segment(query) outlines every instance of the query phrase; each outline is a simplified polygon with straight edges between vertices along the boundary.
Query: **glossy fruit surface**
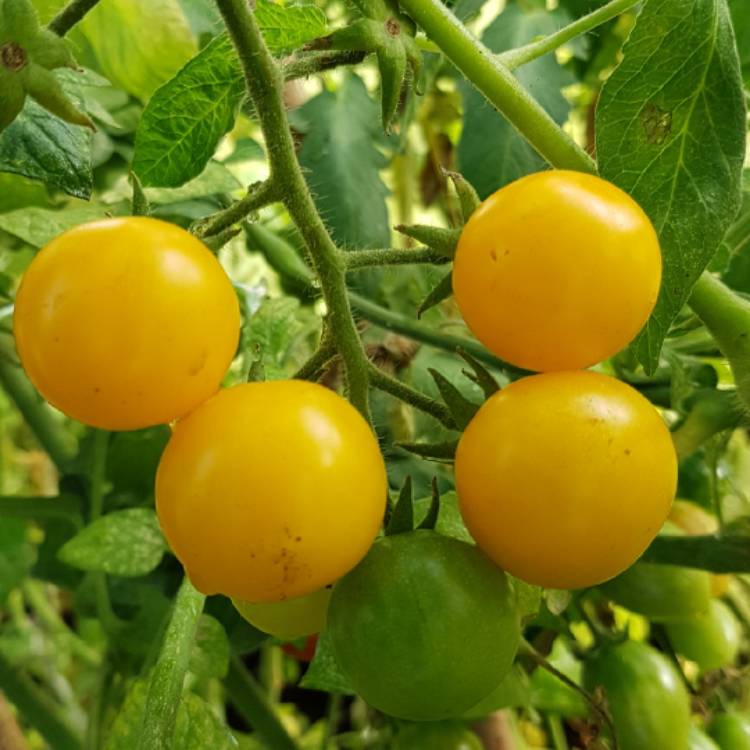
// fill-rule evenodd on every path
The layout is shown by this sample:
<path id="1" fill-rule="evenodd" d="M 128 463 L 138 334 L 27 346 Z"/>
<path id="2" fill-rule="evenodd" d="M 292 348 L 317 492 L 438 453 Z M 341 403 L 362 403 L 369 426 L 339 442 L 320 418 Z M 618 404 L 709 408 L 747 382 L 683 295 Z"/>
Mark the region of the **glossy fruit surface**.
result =
<path id="1" fill-rule="evenodd" d="M 509 671 L 519 642 L 519 620 L 507 576 L 472 545 L 424 529 L 378 539 L 364 560 L 335 586 L 329 609 L 329 629 L 336 660 L 353 687 L 370 706 L 396 717 L 422 721 L 457 717 L 490 693 Z"/>
<path id="2" fill-rule="evenodd" d="M 234 606 L 249 623 L 260 630 L 285 640 L 292 640 L 320 632 L 325 628 L 328 606 L 331 594 L 331 587 L 318 590 L 307 595 L 276 602 L 253 603 L 237 599 L 233 599 Z"/>
<path id="3" fill-rule="evenodd" d="M 729 713 L 716 716 L 709 726 L 709 734 L 722 750 L 750 750 L 750 718 L 738 713 Z"/>
<path id="4" fill-rule="evenodd" d="M 483 746 L 477 735 L 460 722 L 445 721 L 441 722 L 413 724 L 403 728 L 397 733 L 392 750 L 483 750 Z"/>
<path id="5" fill-rule="evenodd" d="M 145 217 L 126 217 L 84 224 L 60 235 L 40 251 L 26 271 L 16 297 L 14 329 L 18 353 L 30 380 L 48 401 L 74 419 L 102 429 L 129 430 L 171 421 L 188 413 L 216 392 L 236 351 L 240 326 L 239 304 L 231 282 L 214 256 L 199 240 L 175 225 Z"/>
<path id="6" fill-rule="evenodd" d="M 600 686 L 604 689 L 608 705 L 614 724 L 620 750 L 657 750 L 683 750 L 687 747 L 690 724 L 690 705 L 688 693 L 681 678 L 670 661 L 657 650 L 643 643 L 628 641 L 619 645 L 605 648 L 585 666 L 584 677 L 586 685 L 591 691 Z"/>
<path id="7" fill-rule="evenodd" d="M 384 513 L 387 490 L 385 467 L 376 438 L 361 415 L 344 399 L 321 385 L 293 380 L 248 383 L 222 391 L 178 423 L 160 461 L 156 482 L 156 503 L 160 523 L 174 552 L 186 568 L 195 586 L 206 594 L 219 593 L 252 602 L 272 602 L 307 595 L 337 580 L 363 558 L 377 534 Z"/>
<path id="8" fill-rule="evenodd" d="M 453 290 L 464 319 L 474 334 L 495 354 L 514 365 L 532 370 L 545 371 L 585 368 L 620 351 L 636 336 L 654 308 L 661 283 L 661 254 L 655 230 L 646 214 L 630 196 L 609 182 L 592 175 L 560 170 L 533 173 L 505 186 L 485 200 L 468 221 L 459 240 L 453 268 Z"/>
<path id="9" fill-rule="evenodd" d="M 613 579 L 603 584 L 601 588 L 605 595 L 621 606 L 655 621 L 665 622 L 678 620 L 702 614 L 708 610 L 711 598 L 711 578 L 707 572 L 683 567 L 638 562 Z"/>
<path id="10" fill-rule="evenodd" d="M 717 744 L 704 732 L 694 726 L 691 726 L 688 739 L 688 746 L 687 750 L 721 750 Z"/>
<path id="11" fill-rule="evenodd" d="M 708 611 L 692 618 L 668 624 L 667 630 L 671 644 L 676 652 L 695 662 L 705 671 L 728 666 L 734 662 L 740 649 L 742 637 L 742 626 L 730 608 L 723 601 L 714 599 L 710 603 Z"/>
<path id="12" fill-rule="evenodd" d="M 615 379 L 590 371 L 552 373 L 522 378 L 496 393 L 484 403 L 461 437 L 456 454 L 455 475 L 462 516 L 475 541 L 501 568 L 529 583 L 557 589 L 580 588 L 600 583 L 622 572 L 640 556 L 661 527 L 669 511 L 676 485 L 677 463 L 669 432 L 655 408 L 634 389 Z"/>

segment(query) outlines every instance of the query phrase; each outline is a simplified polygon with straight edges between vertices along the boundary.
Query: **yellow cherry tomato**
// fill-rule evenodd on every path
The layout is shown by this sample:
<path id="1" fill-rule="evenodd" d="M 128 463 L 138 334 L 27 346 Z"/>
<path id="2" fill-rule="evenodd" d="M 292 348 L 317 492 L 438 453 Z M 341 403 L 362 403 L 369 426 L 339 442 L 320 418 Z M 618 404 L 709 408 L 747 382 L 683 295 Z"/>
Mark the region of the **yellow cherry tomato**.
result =
<path id="1" fill-rule="evenodd" d="M 293 640 L 322 631 L 326 625 L 328 605 L 331 597 L 332 587 L 326 587 L 307 595 L 277 602 L 253 603 L 238 599 L 233 599 L 233 604 L 243 618 L 257 629 L 285 640 Z"/>
<path id="2" fill-rule="evenodd" d="M 242 384 L 220 392 L 178 423 L 163 454 L 156 477 L 156 502 L 159 519 L 168 541 L 196 587 L 207 594 L 219 593 L 252 602 L 273 602 L 309 594 L 339 579 L 365 556 L 377 533 L 385 510 L 387 483 L 384 463 L 376 438 L 365 420 L 345 399 L 317 384 L 292 380 Z"/>
<path id="3" fill-rule="evenodd" d="M 469 328 L 496 355 L 517 366 L 536 371 L 550 371 L 585 368 L 618 352 L 634 338 L 648 318 L 657 300 L 661 277 L 661 256 L 657 235 L 647 215 L 631 197 L 612 184 L 592 175 L 560 170 L 532 174 L 507 185 L 486 199 L 466 224 L 459 240 L 453 270 L 453 288 L 458 305 Z"/>
<path id="4" fill-rule="evenodd" d="M 240 324 L 239 304 L 231 282 L 213 254 L 197 239 L 175 225 L 141 216 L 102 220 L 74 228 L 57 237 L 39 252 L 25 273 L 16 298 L 14 324 L 16 344 L 23 367 L 40 393 L 52 404 L 76 420 L 103 429 L 130 430 L 168 422 L 189 412 L 216 392 L 237 348 Z"/>
<path id="5" fill-rule="evenodd" d="M 668 430 L 654 407 L 634 389 L 612 378 L 585 370 L 537 375 L 518 380 L 492 396 L 480 409 L 461 437 L 456 455 L 455 474 L 461 512 L 467 527 L 481 549 L 502 568 L 529 583 L 560 589 L 580 588 L 600 583 L 625 570 L 639 557 L 657 533 L 668 515 L 676 487 L 677 461 Z"/>

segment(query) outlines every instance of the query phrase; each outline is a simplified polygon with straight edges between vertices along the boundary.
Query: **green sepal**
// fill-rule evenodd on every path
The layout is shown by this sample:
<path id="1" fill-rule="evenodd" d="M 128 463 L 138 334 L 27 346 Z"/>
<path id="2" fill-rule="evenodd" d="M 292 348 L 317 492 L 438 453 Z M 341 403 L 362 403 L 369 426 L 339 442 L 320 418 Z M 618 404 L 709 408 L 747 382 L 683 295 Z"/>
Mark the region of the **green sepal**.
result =
<path id="1" fill-rule="evenodd" d="M 412 84 L 415 91 L 420 96 L 424 94 L 424 89 L 422 83 L 423 59 L 422 52 L 414 39 L 410 36 L 403 36 L 403 42 L 412 78 Z"/>
<path id="2" fill-rule="evenodd" d="M 388 16 L 390 12 L 384 0 L 350 0 L 366 18 L 380 20 L 385 20 Z"/>
<path id="3" fill-rule="evenodd" d="M 452 462 L 454 460 L 456 451 L 458 444 L 457 440 L 438 443 L 404 442 L 396 443 L 396 446 L 414 455 L 427 459 Z"/>
<path id="4" fill-rule="evenodd" d="M 65 67 L 75 70 L 80 70 L 73 55 L 68 41 L 45 29 L 40 29 L 35 37 L 27 43 L 27 50 L 30 57 L 33 62 L 47 69 L 53 69 Z"/>
<path id="5" fill-rule="evenodd" d="M 427 513 L 424 519 L 417 527 L 418 529 L 435 530 L 439 515 L 440 507 L 440 495 L 437 482 L 437 478 L 433 476 L 431 484 L 431 502 Z"/>
<path id="6" fill-rule="evenodd" d="M 452 295 L 452 271 L 449 271 L 428 294 L 419 306 L 417 310 L 417 317 L 420 318 L 422 314 Z"/>
<path id="7" fill-rule="evenodd" d="M 83 126 L 95 131 L 95 127 L 88 115 L 78 109 L 67 96 L 58 80 L 52 72 L 42 67 L 32 63 L 20 73 L 24 87 L 27 93 L 50 112 L 69 123 Z"/>
<path id="8" fill-rule="evenodd" d="M 23 108 L 26 96 L 26 93 L 17 75 L 8 71 L 4 68 L 0 67 L 0 132 L 13 122 Z"/>
<path id="9" fill-rule="evenodd" d="M 385 527 L 385 535 L 392 535 L 400 533 L 407 533 L 413 530 L 414 526 L 413 500 L 412 483 L 411 477 L 407 476 L 402 487 L 397 500 L 391 512 Z"/>
<path id="10" fill-rule="evenodd" d="M 131 203 L 132 208 L 131 212 L 133 216 L 149 216 L 151 213 L 151 208 L 149 202 L 142 185 L 138 177 L 134 172 L 130 172 L 128 177 L 133 189 L 133 193 Z"/>
<path id="11" fill-rule="evenodd" d="M 433 368 L 429 368 L 428 371 L 438 388 L 442 397 L 449 409 L 458 429 L 463 430 L 469 423 L 479 409 L 479 405 L 470 401 L 443 375 Z"/>
<path id="12" fill-rule="evenodd" d="M 397 113 L 405 83 L 407 63 L 406 53 L 403 44 L 398 40 L 391 40 L 385 45 L 380 47 L 377 51 L 377 55 L 381 81 L 381 114 L 383 127 L 386 132 L 390 132 L 391 125 Z"/>
<path id="13" fill-rule="evenodd" d="M 396 231 L 402 234 L 412 238 L 433 249 L 445 257 L 452 260 L 454 256 L 461 230 L 457 229 L 449 229 L 417 224 L 419 225 L 399 225 L 395 227 Z"/>
<path id="14" fill-rule="evenodd" d="M 445 175 L 452 181 L 459 199 L 462 216 L 464 223 L 468 221 L 470 217 L 479 206 L 481 201 L 476 191 L 470 183 L 458 172 L 445 170 Z"/>
<path id="15" fill-rule="evenodd" d="M 0 44 L 9 41 L 13 41 L 25 47 L 39 34 L 39 20 L 35 9 L 29 0 L 4 0 L 2 4 L 2 28 L 0 28 Z"/>
<path id="16" fill-rule="evenodd" d="M 492 374 L 477 360 L 465 351 L 460 348 L 457 352 L 467 363 L 472 368 L 472 372 L 464 370 L 461 372 L 481 388 L 486 398 L 489 398 L 500 389 L 500 386 Z"/>
<path id="17" fill-rule="evenodd" d="M 380 22 L 365 18 L 357 21 L 347 26 L 337 30 L 325 38 L 325 48 L 333 50 L 374 52 L 382 47 L 388 40 L 384 25 Z"/>

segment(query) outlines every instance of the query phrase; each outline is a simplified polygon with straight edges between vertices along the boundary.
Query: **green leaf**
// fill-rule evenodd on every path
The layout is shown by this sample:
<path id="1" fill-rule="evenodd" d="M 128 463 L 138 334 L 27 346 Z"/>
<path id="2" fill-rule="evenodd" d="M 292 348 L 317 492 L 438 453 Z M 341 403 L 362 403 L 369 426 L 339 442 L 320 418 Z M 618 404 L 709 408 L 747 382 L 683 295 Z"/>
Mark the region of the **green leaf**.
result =
<path id="1" fill-rule="evenodd" d="M 418 307 L 417 314 L 418 319 L 425 312 L 451 296 L 453 292 L 452 285 L 452 271 L 449 271 L 433 288 Z"/>
<path id="2" fill-rule="evenodd" d="M 193 693 L 185 691 L 178 710 L 172 747 L 181 750 L 232 750 L 236 745 L 228 729 L 220 722 L 207 702 Z M 149 687 L 148 680 L 140 679 L 133 682 L 123 703 L 108 733 L 104 747 L 105 750 L 132 750 L 138 746 L 141 724 Z"/>
<path id="3" fill-rule="evenodd" d="M 0 172 L 7 172 L 38 180 L 76 197 L 89 199 L 93 188 L 93 176 L 91 160 L 92 133 L 87 129 L 67 123 L 53 115 L 29 98 L 22 112 L 0 135 Z"/>
<path id="4" fill-rule="evenodd" d="M 59 560 L 73 567 L 88 571 L 102 571 L 114 576 L 133 577 L 144 576 L 156 568 L 167 548 L 154 512 L 145 508 L 131 508 L 106 515 L 91 523 L 63 546 L 58 553 Z"/>
<path id="5" fill-rule="evenodd" d="M 144 189 L 145 194 L 151 204 L 164 205 L 193 200 L 224 193 L 231 193 L 239 188 L 240 184 L 236 177 L 222 164 L 211 160 L 201 174 L 180 187 L 166 188 L 148 187 Z"/>
<path id="6" fill-rule="evenodd" d="M 228 638 L 225 630 L 221 623 L 213 617 L 203 614 L 199 620 L 189 669 L 198 679 L 222 678 L 226 676 L 229 668 L 230 647 Z"/>
<path id="7" fill-rule="evenodd" d="M 483 391 L 485 398 L 489 398 L 500 389 L 500 385 L 492 374 L 488 369 L 468 353 L 462 349 L 457 352 L 467 363 L 471 368 L 471 372 L 463 370 L 463 374 L 479 386 Z"/>
<path id="8" fill-rule="evenodd" d="M 391 513 L 385 528 L 386 535 L 391 535 L 411 532 L 414 528 L 412 482 L 411 477 L 407 476 L 400 491 L 399 496 Z"/>
<path id="9" fill-rule="evenodd" d="M 33 181 L 19 175 L 6 173 L 0 173 L 0 213 L 30 206 L 48 206 L 50 201 L 45 186 L 37 181 Z"/>
<path id="10" fill-rule="evenodd" d="M 100 71 L 116 86 L 144 101 L 150 97 L 156 89 L 171 78 L 197 51 L 196 43 L 184 14 L 177 0 L 108 0 L 99 4 L 85 16 L 80 26 Z"/>
<path id="11" fill-rule="evenodd" d="M 656 537 L 640 559 L 646 562 L 660 564 L 675 565 L 706 570 L 717 573 L 750 573 L 750 537 L 743 535 L 728 535 L 723 537 L 711 536 L 674 536 L 663 535 Z"/>
<path id="12" fill-rule="evenodd" d="M 505 119 L 489 104 L 481 93 L 468 84 L 461 82 L 465 114 L 462 132 L 458 147 L 458 159 L 461 173 L 474 187 L 482 199 L 504 185 L 526 174 L 545 168 L 545 163 Z M 567 15 L 561 11 L 549 12 L 539 8 L 526 12 L 517 4 L 509 4 L 484 33 L 482 40 L 493 52 L 500 52 L 525 44 L 540 35 L 546 35 L 558 30 L 567 20 Z M 574 82 L 572 75 L 560 66 L 553 55 L 548 55 L 523 66 L 514 72 L 517 78 L 560 125 L 568 118 L 569 106 L 561 92 L 562 88 Z"/>
<path id="13" fill-rule="evenodd" d="M 601 175 L 630 193 L 652 219 L 660 239 L 664 264 L 661 293 L 653 314 L 632 347 L 648 374 L 656 369 L 663 340 L 700 274 L 710 261 L 738 209 L 746 133 L 744 98 L 736 49 L 725 0 L 647 0 L 623 51 L 623 59 L 603 87 L 596 115 L 597 151 Z"/>
<path id="14" fill-rule="evenodd" d="M 735 32 L 742 71 L 745 84 L 750 87 L 750 4 L 745 0 L 729 0 L 729 6 Z"/>
<path id="15" fill-rule="evenodd" d="M 300 687 L 308 689 L 319 690 L 336 694 L 350 695 L 355 693 L 347 679 L 343 674 L 335 659 L 332 648 L 331 641 L 328 631 L 324 630 L 320 635 L 316 648 L 314 657 L 300 683 Z"/>
<path id="16" fill-rule="evenodd" d="M 385 199 L 388 192 L 379 174 L 388 162 L 375 145 L 382 139 L 378 107 L 371 99 L 361 79 L 353 74 L 347 74 L 342 85 L 336 92 L 324 91 L 304 105 L 297 114 L 306 134 L 299 155 L 300 163 L 306 172 L 307 180 L 315 198 L 317 207 L 338 244 L 350 248 L 384 247 L 390 244 L 389 218 Z"/>
<path id="17" fill-rule="evenodd" d="M 441 502 L 441 498 L 436 477 L 433 477 L 431 485 L 431 495 L 429 508 L 424 518 L 416 528 L 419 529 L 436 530 L 436 525 L 438 521 Z"/>
<path id="18" fill-rule="evenodd" d="M 439 390 L 442 397 L 449 409 L 456 425 L 461 431 L 467 426 L 478 410 L 479 405 L 469 400 L 441 373 L 433 368 L 427 368 Z"/>
<path id="19" fill-rule="evenodd" d="M 20 584 L 31 568 L 35 560 L 34 548 L 28 539 L 28 522 L 18 518 L 3 518 L 0 522 L 0 608 L 4 605 L 10 591 Z"/>
<path id="20" fill-rule="evenodd" d="M 97 206 L 56 210 L 34 207 L 19 209 L 0 215 L 0 228 L 37 248 L 41 248 L 61 233 L 83 223 L 103 218 L 107 213 L 107 206 Z"/>
<path id="21" fill-rule="evenodd" d="M 170 80 L 155 92 L 143 113 L 136 135 L 133 168 L 145 186 L 176 187 L 199 175 L 213 155 L 220 140 L 233 126 L 238 105 L 244 94 L 244 79 L 232 44 L 227 35 L 221 35 L 211 42 Z"/>
<path id="22" fill-rule="evenodd" d="M 107 456 L 107 476 L 117 490 L 135 492 L 145 496 L 152 493 L 157 469 L 161 455 L 169 439 L 171 432 L 167 426 L 163 425 L 141 430 L 115 433 L 110 440 Z"/>
<path id="23" fill-rule="evenodd" d="M 283 6 L 269 0 L 257 0 L 255 12 L 256 20 L 269 47 L 275 52 L 280 52 L 293 49 L 314 38 L 324 36 L 328 33 L 327 19 L 323 11 L 313 5 Z"/>
<path id="24" fill-rule="evenodd" d="M 443 535 L 455 538 L 459 540 L 473 544 L 475 542 L 464 525 L 459 508 L 457 495 L 453 490 L 442 494 L 440 500 L 437 521 L 434 527 L 437 532 Z M 433 495 L 414 500 L 414 515 L 416 523 L 421 526 L 429 514 L 433 501 Z"/>

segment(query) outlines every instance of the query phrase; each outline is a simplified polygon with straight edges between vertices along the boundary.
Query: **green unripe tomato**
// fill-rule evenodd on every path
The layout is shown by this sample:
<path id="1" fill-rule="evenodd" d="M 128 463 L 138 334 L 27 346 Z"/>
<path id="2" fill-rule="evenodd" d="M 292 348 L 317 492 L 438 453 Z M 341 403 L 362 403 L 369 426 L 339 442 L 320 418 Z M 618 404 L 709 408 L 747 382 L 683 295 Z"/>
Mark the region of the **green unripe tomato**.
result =
<path id="1" fill-rule="evenodd" d="M 294 640 L 301 637 L 321 632 L 326 624 L 327 612 L 332 590 L 329 586 L 304 596 L 288 599 L 279 602 L 263 603 L 252 603 L 237 599 L 232 600 L 235 607 L 245 620 L 258 629 L 284 640 Z"/>
<path id="2" fill-rule="evenodd" d="M 483 746 L 476 734 L 472 732 L 461 722 L 445 721 L 441 722 L 412 724 L 399 731 L 395 738 L 393 750 L 483 750 Z"/>
<path id="3" fill-rule="evenodd" d="M 718 745 L 721 750 L 750 750 L 750 719 L 737 713 L 728 713 L 714 717 L 709 727 L 709 734 Z"/>
<path id="4" fill-rule="evenodd" d="M 688 745 L 687 750 L 720 750 L 719 746 L 706 734 L 701 730 L 694 726 L 691 726 L 688 738 Z"/>
<path id="5" fill-rule="evenodd" d="M 730 608 L 720 600 L 712 600 L 706 613 L 678 622 L 667 624 L 666 629 L 673 648 L 686 658 L 696 662 L 703 671 L 718 669 L 733 663 L 737 656 L 741 644 L 742 632 L 741 625 Z"/>
<path id="6" fill-rule="evenodd" d="M 335 585 L 329 609 L 328 627 L 336 660 L 352 686 L 371 706 L 395 717 L 419 721 L 430 721 L 457 717 L 490 693 L 511 667 L 520 637 L 519 619 L 508 577 L 473 546 L 426 529 L 382 538 L 376 541 L 363 561 Z"/>
<path id="7" fill-rule="evenodd" d="M 607 597 L 625 608 L 659 622 L 667 622 L 697 615 L 707 611 L 711 594 L 711 582 L 710 575 L 704 571 L 668 565 L 660 565 L 642 562 L 638 562 L 613 579 L 599 587 Z"/>
<path id="8" fill-rule="evenodd" d="M 628 641 L 621 644 L 605 648 L 586 663 L 584 670 L 585 685 L 592 691 L 600 685 L 604 690 L 617 735 L 619 750 L 683 750 L 687 747 L 690 724 L 690 706 L 688 693 L 680 676 L 670 661 L 657 650 L 643 643 Z"/>

